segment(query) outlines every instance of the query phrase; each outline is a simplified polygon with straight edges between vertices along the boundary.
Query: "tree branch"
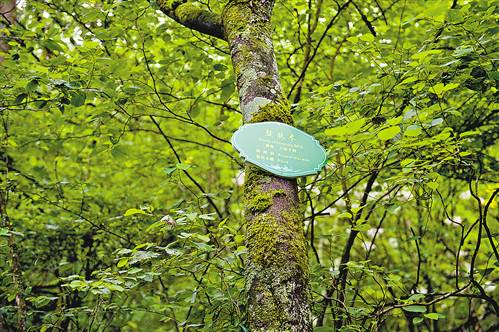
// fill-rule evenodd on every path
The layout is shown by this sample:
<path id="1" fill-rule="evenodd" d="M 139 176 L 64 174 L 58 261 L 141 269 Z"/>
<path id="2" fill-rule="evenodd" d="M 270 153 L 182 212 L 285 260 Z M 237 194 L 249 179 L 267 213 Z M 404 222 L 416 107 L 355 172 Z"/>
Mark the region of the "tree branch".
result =
<path id="1" fill-rule="evenodd" d="M 221 219 L 223 219 L 223 216 L 219 209 L 215 203 L 200 184 L 193 178 L 187 170 L 182 170 L 183 172 L 191 181 L 203 194 L 206 198 L 211 206 L 213 207 L 217 215 Z M 149 115 L 150 118 L 168 144 L 170 148 L 174 154 L 178 162 L 183 163 L 179 155 L 173 146 L 168 136 L 164 132 L 161 127 L 158 121 L 153 117 L 155 116 Z"/>
<path id="2" fill-rule="evenodd" d="M 199 8 L 186 0 L 158 0 L 157 3 L 159 6 L 161 11 L 181 25 L 197 31 L 226 41 L 222 21 L 220 15 L 216 14 L 204 9 Z"/>

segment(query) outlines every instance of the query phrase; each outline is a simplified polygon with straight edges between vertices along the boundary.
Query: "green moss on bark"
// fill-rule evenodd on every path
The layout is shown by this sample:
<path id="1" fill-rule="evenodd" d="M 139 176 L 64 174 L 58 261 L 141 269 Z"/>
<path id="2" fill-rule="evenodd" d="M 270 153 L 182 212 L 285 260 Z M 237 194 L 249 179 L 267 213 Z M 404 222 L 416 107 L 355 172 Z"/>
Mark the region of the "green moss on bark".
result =
<path id="1" fill-rule="evenodd" d="M 276 197 L 284 196 L 285 192 L 282 190 L 273 190 L 268 192 L 257 194 L 252 197 L 248 197 L 246 200 L 247 206 L 250 211 L 254 213 L 266 211 L 273 203 L 273 198 Z"/>
<path id="2" fill-rule="evenodd" d="M 169 8 L 174 9 L 184 2 L 180 0 L 157 0 L 156 2 L 159 6 L 161 8 Z"/>
<path id="3" fill-rule="evenodd" d="M 248 256 L 246 270 L 246 285 L 250 298 L 248 305 L 248 322 L 252 331 L 311 331 L 310 318 L 308 283 L 309 273 L 306 243 L 303 232 L 302 214 L 297 203 L 296 192 L 292 190 L 288 180 L 278 179 L 255 166 L 250 165 L 246 167 L 245 202 L 247 209 L 246 245 L 248 249 Z"/>
<path id="4" fill-rule="evenodd" d="M 264 212 L 272 205 L 274 197 L 281 197 L 287 194 L 282 190 L 272 190 L 264 193 L 255 194 L 257 190 L 253 191 L 254 196 L 250 196 L 246 197 L 246 205 L 252 213 Z"/>
<path id="5" fill-rule="evenodd" d="M 304 236 L 301 236 L 302 230 L 301 219 L 298 213 L 294 212 L 283 212 L 278 220 L 275 216 L 268 214 L 261 214 L 252 219 L 247 228 L 247 239 L 250 259 L 255 266 L 266 268 L 281 268 L 290 271 L 297 269 L 301 271 L 308 271 Z M 280 276 L 286 271 L 279 271 Z"/>
<path id="6" fill-rule="evenodd" d="M 246 270 L 246 285 L 248 293 L 248 321 L 251 331 L 298 331 L 303 332 L 312 330 L 308 288 L 308 264 L 306 244 L 303 232 L 302 217 L 298 202 L 296 182 L 276 177 L 252 165 L 246 167 L 246 175 L 244 191 L 247 223 L 246 232 L 246 244 L 248 251 Z M 222 15 L 225 34 L 230 46 L 234 70 L 236 76 L 241 108 L 245 122 L 254 122 L 275 121 L 289 124 L 293 123 L 289 105 L 283 96 L 272 45 L 272 28 L 270 21 L 273 1 L 260 1 L 238 0 L 228 2 Z"/>
<path id="7" fill-rule="evenodd" d="M 157 4 L 164 13 L 179 23 L 191 29 L 225 40 L 223 27 L 220 16 L 208 10 L 202 8 L 194 2 L 190 2 L 183 0 L 157 0 Z"/>
<path id="8" fill-rule="evenodd" d="M 259 194 L 261 195 L 257 195 L 249 201 L 249 205 L 248 206 L 249 210 L 253 212 L 254 213 L 258 212 L 262 212 L 268 209 L 272 204 L 272 198 L 270 195 L 266 194 Z"/>
<path id="9" fill-rule="evenodd" d="M 272 292 L 264 285 L 260 284 L 255 284 L 253 290 L 262 296 L 260 299 L 263 302 L 267 302 L 263 305 L 256 305 L 251 307 L 250 320 L 251 322 L 251 317 L 259 317 L 263 321 L 268 322 L 272 325 L 266 325 L 263 330 L 266 332 L 274 332 L 289 331 L 289 329 L 283 330 L 281 320 L 283 311 L 281 307 L 278 302 L 272 300 L 273 296 Z M 259 331 L 255 328 L 259 324 L 252 324 L 254 328 L 252 329 Z"/>
<path id="10" fill-rule="evenodd" d="M 183 6 L 178 6 L 176 10 L 175 9 L 175 13 L 177 17 L 180 21 L 193 21 L 202 17 L 199 17 L 200 14 L 198 9 L 192 6 L 188 5 L 181 5 Z"/>
<path id="11" fill-rule="evenodd" d="M 282 102 L 278 103 L 271 103 L 267 104 L 260 108 L 260 110 L 253 115 L 250 122 L 257 122 L 272 121 L 281 122 L 292 125 L 293 123 L 293 119 L 291 115 L 290 108 L 287 102 Z"/>
<path id="12" fill-rule="evenodd" d="M 272 32 L 270 21 L 270 13 L 267 12 L 268 8 L 261 10 L 261 13 L 257 13 L 258 9 L 263 8 L 262 6 L 256 6 L 253 8 L 248 7 L 248 2 L 244 1 L 231 1 L 224 9 L 222 15 L 226 34 L 229 40 L 235 39 L 237 35 L 252 32 L 260 33 L 251 37 L 257 38 L 261 35 L 265 35 L 270 36 Z M 252 22 L 249 26 L 248 22 Z"/>
<path id="13" fill-rule="evenodd" d="M 257 214 L 248 224 L 246 244 L 248 248 L 247 283 L 247 289 L 253 296 L 248 308 L 249 324 L 253 331 L 310 331 L 310 312 L 307 304 L 309 297 L 307 288 L 309 275 L 305 240 L 303 234 L 301 213 L 295 209 L 291 209 L 276 216 L 270 213 Z"/>
<path id="14" fill-rule="evenodd" d="M 247 164 L 245 171 L 245 183 L 244 190 L 246 201 L 246 203 L 253 197 L 261 193 L 262 191 L 261 185 L 270 180 L 267 173 L 261 169 L 253 165 Z"/>

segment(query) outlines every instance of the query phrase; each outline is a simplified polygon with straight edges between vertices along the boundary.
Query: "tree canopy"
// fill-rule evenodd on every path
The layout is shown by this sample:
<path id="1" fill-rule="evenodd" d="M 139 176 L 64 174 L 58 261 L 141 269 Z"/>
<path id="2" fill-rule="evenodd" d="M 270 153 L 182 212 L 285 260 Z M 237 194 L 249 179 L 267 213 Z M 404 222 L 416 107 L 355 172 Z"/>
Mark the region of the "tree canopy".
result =
<path id="1" fill-rule="evenodd" d="M 246 246 L 246 233 L 273 242 L 270 229 L 247 229 L 247 213 L 267 208 L 264 196 L 249 205 L 243 186 L 248 169 L 230 143 L 231 136 L 244 121 L 235 82 L 241 73 L 235 67 L 219 17 L 225 17 L 227 1 L 177 1 L 46 0 L 20 2 L 0 16 L 0 138 L 0 330 L 16 331 L 22 320 L 28 331 L 248 331 L 247 271 L 249 254 L 278 260 L 280 253 Z M 272 13 L 272 40 L 283 93 L 281 102 L 291 109 L 292 118 L 269 112 L 260 120 L 288 122 L 317 138 L 328 151 L 328 164 L 318 175 L 298 178 L 299 220 L 306 242 L 309 300 L 314 331 L 495 331 L 498 327 L 498 214 L 498 93 L 497 2 L 490 0 L 450 1 L 400 0 L 276 1 Z M 200 16 L 206 26 L 196 26 Z"/>

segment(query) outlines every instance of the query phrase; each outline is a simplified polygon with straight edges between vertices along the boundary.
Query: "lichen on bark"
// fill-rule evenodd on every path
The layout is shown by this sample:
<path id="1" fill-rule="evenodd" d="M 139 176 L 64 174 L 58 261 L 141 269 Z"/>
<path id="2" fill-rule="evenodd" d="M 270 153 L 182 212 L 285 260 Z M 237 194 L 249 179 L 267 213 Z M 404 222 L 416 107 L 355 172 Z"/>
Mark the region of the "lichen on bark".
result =
<path id="1" fill-rule="evenodd" d="M 281 99 L 281 88 L 272 41 L 272 28 L 271 23 L 272 1 L 254 1 L 251 5 L 249 1 L 229 1 L 222 14 L 222 19 L 225 35 L 229 43 L 237 87 L 239 92 L 241 110 L 246 122 L 250 121 L 252 116 L 258 112 L 264 105 Z"/>

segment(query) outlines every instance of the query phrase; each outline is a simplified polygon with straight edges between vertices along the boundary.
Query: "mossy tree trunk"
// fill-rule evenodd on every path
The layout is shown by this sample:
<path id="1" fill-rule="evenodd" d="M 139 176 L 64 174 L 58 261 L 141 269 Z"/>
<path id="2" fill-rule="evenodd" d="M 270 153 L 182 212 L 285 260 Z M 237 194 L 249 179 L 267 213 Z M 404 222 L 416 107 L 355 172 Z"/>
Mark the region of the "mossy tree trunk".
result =
<path id="1" fill-rule="evenodd" d="M 296 181 L 276 177 L 253 166 L 247 165 L 246 170 L 245 192 L 247 228 L 246 244 L 249 252 L 246 268 L 246 283 L 249 297 L 248 310 L 249 326 L 252 331 L 308 331 L 312 330 L 308 291 L 308 272 L 305 240 L 303 234 L 302 219 L 298 201 Z M 230 46 L 232 60 L 238 88 L 241 108 L 245 122 L 279 121 L 291 124 L 292 120 L 289 105 L 283 98 L 272 42 L 271 16 L 273 1 L 256 1 L 230 1 L 223 12 L 222 19 L 225 30 L 225 35 Z"/>
<path id="2" fill-rule="evenodd" d="M 304 332 L 312 330 L 311 315 L 309 304 L 309 280 L 307 252 L 302 223 L 302 215 L 299 205 L 296 180 L 280 178 L 251 165 L 246 165 L 245 191 L 247 228 L 246 245 L 248 249 L 248 257 L 246 265 L 246 285 L 248 293 L 248 322 L 251 331 L 297 331 Z M 212 36 L 223 39 L 229 43 L 244 122 L 253 122 L 276 121 L 291 124 L 292 120 L 289 104 L 283 96 L 272 41 L 271 15 L 274 4 L 274 0 L 229 0 L 220 17 L 212 13 L 206 13 L 185 1 L 164 1 L 158 1 L 163 12 L 179 23 Z M 192 15 L 187 11 L 188 6 L 193 8 Z M 207 18 L 203 24 L 203 17 Z"/>

